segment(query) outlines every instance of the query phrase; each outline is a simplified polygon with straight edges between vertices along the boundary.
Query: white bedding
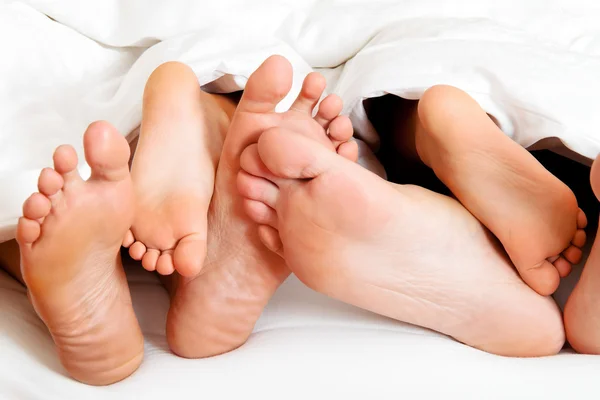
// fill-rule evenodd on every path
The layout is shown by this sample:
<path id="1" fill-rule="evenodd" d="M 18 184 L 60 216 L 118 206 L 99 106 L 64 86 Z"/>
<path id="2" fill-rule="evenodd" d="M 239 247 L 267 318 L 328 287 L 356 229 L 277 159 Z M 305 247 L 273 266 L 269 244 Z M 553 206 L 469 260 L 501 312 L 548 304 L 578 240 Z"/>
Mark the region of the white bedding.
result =
<path id="1" fill-rule="evenodd" d="M 164 61 L 179 60 L 191 65 L 205 89 L 226 92 L 243 88 L 246 77 L 270 54 L 279 53 L 291 60 L 295 71 L 294 90 L 279 108 L 285 109 L 299 88 L 303 76 L 317 67 L 328 77 L 330 90 L 341 95 L 359 135 L 376 148 L 378 140 L 362 109 L 362 99 L 389 93 L 417 99 L 428 86 L 442 83 L 455 85 L 472 94 L 500 123 L 505 132 L 525 147 L 547 137 L 557 137 L 573 151 L 590 160 L 600 152 L 600 23 L 600 6 L 589 0 L 468 1 L 420 0 L 226 0 L 212 1 L 88 0 L 4 0 L 0 5 L 0 241 L 12 238 L 22 202 L 34 189 L 40 169 L 50 165 L 52 150 L 61 143 L 71 143 L 82 156 L 81 136 L 88 123 L 105 118 L 127 136 L 140 124 L 142 87 L 151 71 Z M 162 398 L 180 394 L 183 398 L 296 397 L 338 398 L 345 393 L 362 398 L 441 396 L 455 394 L 462 398 L 560 398 L 583 389 L 575 398 L 599 397 L 595 386 L 600 359 L 565 353 L 553 358 L 532 360 L 504 359 L 472 350 L 439 335 L 380 318 L 310 293 L 293 278 L 284 285 L 262 316 L 248 344 L 234 353 L 208 360 L 181 360 L 167 353 L 164 334 L 164 319 L 169 300 L 152 276 L 136 270 L 132 287 L 136 307 L 147 338 L 146 361 L 132 378 L 106 389 L 87 388 L 64 377 L 42 325 L 35 317 L 21 288 L 0 274 L 0 398 L 107 398 Z"/>
<path id="2" fill-rule="evenodd" d="M 0 400 L 124 399 L 164 400 L 170 399 L 441 399 L 597 399 L 600 394 L 598 385 L 599 357 L 576 355 L 567 350 L 555 357 L 536 359 L 512 359 L 493 356 L 467 347 L 436 333 L 393 321 L 332 300 L 308 290 L 293 276 L 278 291 L 261 316 L 247 344 L 229 354 L 204 360 L 185 360 L 170 354 L 166 343 L 165 328 L 168 296 L 156 277 L 138 267 L 128 270 L 135 309 L 146 339 L 144 362 L 138 371 L 123 382 L 104 388 L 89 387 L 69 379 L 58 362 L 51 339 L 27 300 L 24 289 L 0 271 Z"/>
<path id="3" fill-rule="evenodd" d="M 546 137 L 557 137 L 574 152 L 590 159 L 600 152 L 600 98 L 600 6 L 589 0 L 507 0 L 465 0 L 458 3 L 441 0 L 221 0 L 217 1 L 111 0 L 6 0 L 0 3 L 0 176 L 0 241 L 12 237 L 22 202 L 34 189 L 39 169 L 49 165 L 53 149 L 61 143 L 71 143 L 81 152 L 81 137 L 86 126 L 95 119 L 107 119 L 126 136 L 141 123 L 141 96 L 145 81 L 154 68 L 168 60 L 186 61 L 197 73 L 200 84 L 213 91 L 231 91 L 241 89 L 250 73 L 269 55 L 277 52 L 289 58 L 295 69 L 295 87 L 279 109 L 285 109 L 299 89 L 302 78 L 314 67 L 328 72 L 330 90 L 341 95 L 359 134 L 376 148 L 377 138 L 365 115 L 361 99 L 391 93 L 417 99 L 429 86 L 442 83 L 455 85 L 472 94 L 514 140 L 527 147 Z"/>

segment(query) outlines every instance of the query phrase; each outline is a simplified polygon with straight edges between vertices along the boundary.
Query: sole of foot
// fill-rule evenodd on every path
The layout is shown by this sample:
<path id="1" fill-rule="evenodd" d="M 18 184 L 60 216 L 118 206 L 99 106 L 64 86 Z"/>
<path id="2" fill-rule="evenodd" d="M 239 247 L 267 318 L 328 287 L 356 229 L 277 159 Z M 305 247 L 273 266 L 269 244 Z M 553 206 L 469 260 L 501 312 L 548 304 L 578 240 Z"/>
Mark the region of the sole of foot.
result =
<path id="1" fill-rule="evenodd" d="M 565 307 L 564 314 L 565 327 L 568 341 L 576 351 L 586 354 L 600 354 L 600 295 L 598 291 L 600 284 L 600 234 L 597 234 L 594 244 L 585 265 L 579 281 L 569 298 Z M 600 199 L 600 157 L 593 163 L 590 180 L 592 188 L 597 198 Z"/>
<path id="2" fill-rule="evenodd" d="M 208 226 L 207 257 L 200 274 L 194 278 L 179 277 L 173 285 L 172 301 L 167 323 L 167 336 L 170 347 L 178 355 L 189 358 L 199 358 L 212 356 L 230 351 L 245 343 L 263 309 L 275 291 L 290 273 L 283 260 L 265 248 L 260 241 L 256 226 L 246 215 L 245 210 L 261 204 L 248 204 L 238 195 L 237 184 L 241 152 L 257 140 L 264 131 L 275 126 L 284 126 L 301 131 L 351 159 L 357 158 L 357 148 L 349 140 L 348 130 L 349 120 L 345 117 L 337 117 L 341 109 L 341 100 L 335 96 L 325 98 L 314 118 L 311 113 L 323 93 L 325 81 L 318 73 L 307 76 L 301 92 L 289 111 L 282 113 L 275 113 L 275 106 L 288 94 L 292 84 L 292 68 L 288 61 L 279 56 L 271 56 L 251 76 L 231 122 L 223 147 L 217 170 L 214 193 L 208 212 Z"/>
<path id="3" fill-rule="evenodd" d="M 176 271 L 183 276 L 194 277 L 201 271 L 206 254 L 207 226 L 207 212 L 213 192 L 216 167 L 229 120 L 226 112 L 215 96 L 201 91 L 195 73 L 186 65 L 176 62 L 169 62 L 158 67 L 149 78 L 145 89 L 143 105 L 143 116 L 138 145 L 135 153 L 131 171 L 136 197 L 136 210 L 134 222 L 123 243 L 133 259 L 141 261 L 144 268 L 149 271 L 156 271 L 162 275 L 169 275 Z"/>
<path id="4" fill-rule="evenodd" d="M 479 105 L 470 96 L 458 89 L 448 86 L 436 86 L 426 91 L 419 103 L 418 112 L 420 125 L 417 129 L 416 140 L 418 153 L 463 205 L 489 229 L 501 242 L 525 282 L 537 292 L 543 295 L 550 295 L 557 289 L 561 278 L 569 274 L 573 264 L 580 262 L 582 255 L 581 249 L 586 240 L 584 229 L 587 223 L 585 214 L 579 208 L 573 192 L 563 183 L 549 172 L 527 151 L 503 133 Z"/>
<path id="5" fill-rule="evenodd" d="M 298 134 L 280 129 L 271 129 L 263 134 L 256 146 L 249 146 L 242 156 L 246 172 L 254 178 L 248 191 L 269 194 L 261 198 L 253 198 L 276 212 L 268 224 L 254 215 L 263 242 L 268 248 L 284 257 L 289 267 L 307 286 L 332 297 L 379 314 L 444 333 L 470 346 L 492 353 L 508 356 L 540 356 L 554 354 L 563 347 L 564 333 L 560 311 L 551 298 L 541 296 L 524 284 L 492 235 L 456 200 L 413 186 L 401 186 L 387 182 L 356 164 L 336 155 L 327 148 Z"/>
<path id="6" fill-rule="evenodd" d="M 54 168 L 43 169 L 38 182 L 39 191 L 28 198 L 23 205 L 23 217 L 18 221 L 17 238 L 20 248 L 22 273 L 34 308 L 49 330 L 57 347 L 61 361 L 72 377 L 87 384 L 100 385 L 110 384 L 125 378 L 137 369 L 143 359 L 143 338 L 132 307 L 129 290 L 120 259 L 121 243 L 133 220 L 133 191 L 128 167 L 129 147 L 125 139 L 107 123 L 99 122 L 90 125 L 84 136 L 85 157 L 92 171 L 90 179 L 84 182 L 77 170 L 77 156 L 72 146 L 60 146 L 54 154 Z"/>

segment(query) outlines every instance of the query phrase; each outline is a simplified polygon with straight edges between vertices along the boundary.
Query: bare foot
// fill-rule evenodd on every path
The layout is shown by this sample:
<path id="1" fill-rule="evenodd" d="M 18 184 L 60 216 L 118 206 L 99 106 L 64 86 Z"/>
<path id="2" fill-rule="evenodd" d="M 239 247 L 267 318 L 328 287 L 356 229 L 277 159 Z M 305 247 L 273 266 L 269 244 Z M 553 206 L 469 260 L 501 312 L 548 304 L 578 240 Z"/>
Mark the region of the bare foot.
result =
<path id="1" fill-rule="evenodd" d="M 171 349 L 178 355 L 190 358 L 208 357 L 235 349 L 246 341 L 263 309 L 274 292 L 290 273 L 283 260 L 265 248 L 258 238 L 256 225 L 249 220 L 244 211 L 245 207 L 265 208 L 262 203 L 247 204 L 243 202 L 237 191 L 237 177 L 240 170 L 240 156 L 244 148 L 256 141 L 264 130 L 274 126 L 282 126 L 303 131 L 333 151 L 337 145 L 339 153 L 356 151 L 356 146 L 343 144 L 350 137 L 346 128 L 350 122 L 344 117 L 335 122 L 342 102 L 334 96 L 324 100 L 314 119 L 310 113 L 324 90 L 325 82 L 322 76 L 312 73 L 306 78 L 303 90 L 289 111 L 275 114 L 275 107 L 291 89 L 292 71 L 290 63 L 280 56 L 272 56 L 250 77 L 227 134 L 217 172 L 214 195 L 209 210 L 209 228 L 207 258 L 200 275 L 192 279 L 182 278 L 176 282 L 167 324 L 167 336 Z M 324 135 L 325 129 L 329 130 L 332 141 Z M 345 154 L 350 158 L 355 158 L 357 154 Z"/>
<path id="2" fill-rule="evenodd" d="M 201 91 L 196 76 L 190 68 L 181 63 L 172 62 L 161 65 L 154 72 L 147 82 L 144 98 L 144 114 L 139 141 L 132 167 L 132 177 L 136 191 L 137 205 L 134 223 L 123 243 L 125 247 L 129 247 L 132 258 L 140 260 L 145 269 L 167 275 L 176 271 L 183 276 L 192 277 L 199 273 L 203 265 L 206 253 L 207 227 L 207 212 L 214 189 L 215 172 L 230 119 L 224 103 L 217 101 L 218 97 Z M 308 78 L 302 94 L 289 113 L 280 115 L 291 126 L 295 125 L 297 118 L 300 124 L 305 124 L 304 119 L 329 131 L 333 143 L 346 157 L 357 158 L 357 151 L 344 143 L 349 139 L 346 135 L 350 121 L 345 117 L 336 118 L 342 108 L 341 100 L 336 96 L 329 96 L 322 102 L 315 120 L 306 117 L 312 110 L 323 92 L 325 81 L 320 75 L 313 74 Z M 314 135 L 320 139 L 323 135 Z M 233 111 L 233 104 L 228 107 Z"/>
<path id="3" fill-rule="evenodd" d="M 565 327 L 568 341 L 577 352 L 588 354 L 600 354 L 600 233 L 598 233 L 595 241 L 579 281 L 567 302 L 564 312 Z M 591 185 L 597 198 L 600 199 L 600 156 L 593 164 L 591 172 Z M 578 239 L 583 242 L 582 238 Z"/>
<path id="4" fill-rule="evenodd" d="M 201 270 L 206 253 L 207 227 L 207 212 L 213 192 L 215 171 L 224 138 L 229 122 L 227 114 L 215 100 L 215 96 L 202 92 L 193 70 L 177 61 L 160 65 L 149 78 L 144 95 L 143 121 L 140 131 L 140 136 L 131 171 L 137 202 L 134 222 L 122 245 L 130 248 L 130 255 L 137 260 L 141 260 L 144 268 L 165 275 L 171 274 L 175 270 L 183 276 L 196 276 Z"/>
<path id="5" fill-rule="evenodd" d="M 420 157 L 448 187 L 465 207 L 498 237 L 523 279 L 529 286 L 542 295 L 552 294 L 558 287 L 561 278 L 570 274 L 572 264 L 578 263 L 582 256 L 581 247 L 585 241 L 586 216 L 579 208 L 575 196 L 567 186 L 549 172 L 526 150 L 505 135 L 470 96 L 456 88 L 445 86 L 438 86 L 428 90 L 420 100 L 418 111 L 421 126 L 417 127 L 416 142 Z"/>
<path id="6" fill-rule="evenodd" d="M 560 312 L 552 299 L 540 296 L 523 283 L 489 232 L 456 201 L 418 187 L 394 185 L 329 151 L 324 147 L 295 133 L 276 128 L 266 131 L 260 138 L 258 144 L 249 146 L 242 156 L 244 171 L 257 177 L 253 183 L 256 192 L 270 193 L 261 200 L 272 212 L 269 225 L 256 215 L 250 214 L 260 225 L 261 240 L 273 251 L 284 256 L 290 269 L 309 287 L 340 300 L 386 316 L 445 333 L 468 345 L 493 353 L 510 356 L 539 356 L 557 353 L 563 345 L 564 334 Z"/>
<path id="7" fill-rule="evenodd" d="M 143 358 L 143 338 L 131 304 L 129 290 L 121 264 L 120 253 L 121 242 L 133 219 L 133 192 L 128 167 L 129 147 L 125 139 L 107 123 L 100 122 L 90 125 L 84 137 L 86 159 L 93 173 L 89 181 L 83 181 L 77 171 L 77 155 L 71 146 L 60 146 L 54 154 L 54 169 L 47 168 L 42 171 L 38 182 L 39 193 L 34 193 L 23 205 L 23 215 L 17 227 L 17 239 L 20 247 L 22 272 L 34 308 L 49 330 L 57 347 L 60 358 L 67 371 L 76 379 L 85 383 L 97 385 L 110 384 L 125 378 L 136 370 Z"/>

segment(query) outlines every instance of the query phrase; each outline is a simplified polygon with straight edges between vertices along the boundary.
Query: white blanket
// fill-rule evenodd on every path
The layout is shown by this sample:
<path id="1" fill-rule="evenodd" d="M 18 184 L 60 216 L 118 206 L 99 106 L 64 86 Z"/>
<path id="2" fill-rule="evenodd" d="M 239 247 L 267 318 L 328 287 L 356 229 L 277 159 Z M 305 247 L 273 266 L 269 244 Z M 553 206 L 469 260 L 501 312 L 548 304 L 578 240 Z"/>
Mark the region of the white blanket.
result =
<path id="1" fill-rule="evenodd" d="M 4 0 L 0 8 L 0 241 L 12 238 L 23 200 L 34 190 L 39 169 L 50 165 L 52 150 L 61 143 L 71 143 L 82 156 L 81 139 L 85 127 L 94 120 L 107 119 L 127 136 L 140 124 L 142 92 L 146 79 L 155 67 L 168 60 L 179 60 L 191 65 L 205 89 L 226 92 L 242 89 L 249 74 L 269 55 L 277 52 L 289 58 L 295 68 L 295 85 L 289 97 L 280 104 L 280 111 L 287 107 L 311 67 L 322 69 L 329 78 L 329 90 L 341 94 L 358 134 L 376 148 L 378 139 L 363 110 L 361 99 L 391 93 L 415 100 L 431 85 L 443 83 L 458 86 L 476 98 L 484 108 L 498 120 L 506 134 L 527 147 L 546 137 L 558 137 L 567 147 L 590 159 L 600 152 L 600 23 L 600 8 L 590 0 L 507 0 L 472 0 L 452 3 L 441 0 L 228 0 L 207 1 L 187 0 L 85 0 Z"/>

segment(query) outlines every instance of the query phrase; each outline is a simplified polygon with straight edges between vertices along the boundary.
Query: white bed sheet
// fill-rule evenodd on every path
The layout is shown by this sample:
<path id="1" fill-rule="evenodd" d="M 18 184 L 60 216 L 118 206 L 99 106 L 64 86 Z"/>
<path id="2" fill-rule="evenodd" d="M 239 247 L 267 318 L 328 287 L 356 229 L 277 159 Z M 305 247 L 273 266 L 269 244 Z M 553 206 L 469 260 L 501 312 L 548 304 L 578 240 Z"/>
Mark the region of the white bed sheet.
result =
<path id="1" fill-rule="evenodd" d="M 168 351 L 164 329 L 169 300 L 166 292 L 154 275 L 145 272 L 140 267 L 130 266 L 128 272 L 135 309 L 145 336 L 145 358 L 139 370 L 129 378 L 110 387 L 96 388 L 77 383 L 67 377 L 56 356 L 51 338 L 29 304 L 23 287 L 0 271 L 0 400 L 77 399 L 241 399 L 339 399 L 382 399 L 391 398 L 428 399 L 441 398 L 456 399 L 597 399 L 600 393 L 597 381 L 600 368 L 600 357 L 577 355 L 567 350 L 554 357 L 534 359 L 505 358 L 491 355 L 467 347 L 439 334 L 381 317 L 330 299 L 309 290 L 293 277 L 284 283 L 264 311 L 247 343 L 231 353 L 205 360 L 188 360 L 176 357 Z"/>

